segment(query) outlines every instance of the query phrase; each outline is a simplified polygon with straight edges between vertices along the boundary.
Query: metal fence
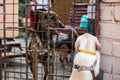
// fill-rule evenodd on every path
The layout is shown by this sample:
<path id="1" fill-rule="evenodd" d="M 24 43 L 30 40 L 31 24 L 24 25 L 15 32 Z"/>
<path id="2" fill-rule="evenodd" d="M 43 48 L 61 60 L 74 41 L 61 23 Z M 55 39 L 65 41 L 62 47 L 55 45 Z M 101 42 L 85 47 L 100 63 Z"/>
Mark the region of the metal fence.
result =
<path id="1" fill-rule="evenodd" d="M 31 6 L 35 6 L 39 5 L 40 7 L 40 4 L 30 5 L 30 0 L 26 0 L 22 2 L 22 0 L 18 1 L 14 0 L 12 0 L 12 2 L 8 0 L 3 0 L 0 4 L 1 9 L 2 11 L 0 14 L 0 16 L 2 16 L 3 21 L 0 22 L 2 24 L 0 24 L 2 28 L 0 28 L 0 31 L 2 31 L 1 36 L 2 34 L 0 41 L 0 80 L 68 80 L 70 76 L 72 68 L 72 64 L 74 57 L 74 40 L 75 42 L 77 36 L 87 32 L 87 29 L 80 29 L 81 18 L 83 15 L 87 15 L 87 9 L 88 5 L 92 5 L 96 7 L 94 12 L 88 12 L 92 14 L 95 13 L 95 23 L 94 21 L 95 27 L 95 35 L 98 36 L 99 34 L 99 27 L 98 23 L 99 19 L 99 0 L 96 0 L 96 4 L 92 4 L 87 0 L 65 0 L 67 1 L 61 0 L 53 0 L 52 7 L 50 10 L 50 5 L 46 5 L 48 6 L 48 11 L 43 11 L 37 10 L 33 13 L 33 17 L 34 19 L 30 24 L 31 27 L 29 27 L 29 18 L 28 14 L 29 10 L 28 8 Z M 25 27 L 22 22 L 23 21 L 25 21 L 26 25 Z M 36 27 L 38 28 L 33 29 L 32 30 L 32 26 Z M 9 13 L 9 7 L 12 6 L 10 11 Z M 19 8 L 19 12 L 18 14 L 18 10 Z M 12 36 L 10 35 L 8 34 L 12 34 Z M 52 10 L 53 12 L 50 11 Z M 11 16 L 13 17 L 8 17 Z M 17 21 L 15 20 L 18 19 Z"/>

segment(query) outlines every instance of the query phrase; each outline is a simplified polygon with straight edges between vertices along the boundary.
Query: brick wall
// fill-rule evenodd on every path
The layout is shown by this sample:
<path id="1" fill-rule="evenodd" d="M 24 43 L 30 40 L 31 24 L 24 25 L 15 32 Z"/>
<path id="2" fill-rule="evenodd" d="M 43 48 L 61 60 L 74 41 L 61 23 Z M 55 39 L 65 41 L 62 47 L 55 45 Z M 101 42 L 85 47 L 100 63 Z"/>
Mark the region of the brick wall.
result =
<path id="1" fill-rule="evenodd" d="M 120 80 L 120 0 L 102 0 L 100 7 L 101 12 L 100 19 L 101 19 L 100 22 L 100 39 L 102 46 L 101 51 L 102 55 L 101 60 L 101 69 L 104 73 L 103 74 L 103 80 Z"/>
<path id="2" fill-rule="evenodd" d="M 5 0 L 6 4 L 5 3 L 6 17 L 6 24 L 5 22 L 7 28 L 8 27 L 12 27 L 12 29 L 6 29 L 6 37 L 14 37 L 18 36 L 18 30 L 13 29 L 17 27 L 18 27 L 18 0 Z M 3 30 L 4 26 L 3 25 L 3 6 L 0 6 L 0 38 L 4 37 L 3 36 Z M 0 0 L 0 4 L 4 3 L 3 2 L 3 0 Z"/>

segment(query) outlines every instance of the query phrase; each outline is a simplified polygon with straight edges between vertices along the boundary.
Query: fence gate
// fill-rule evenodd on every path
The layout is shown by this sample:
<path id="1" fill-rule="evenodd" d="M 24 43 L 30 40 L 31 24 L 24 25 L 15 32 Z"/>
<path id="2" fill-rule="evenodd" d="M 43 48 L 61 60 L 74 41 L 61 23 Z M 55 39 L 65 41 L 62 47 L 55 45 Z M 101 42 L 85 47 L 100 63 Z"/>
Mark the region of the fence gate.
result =
<path id="1" fill-rule="evenodd" d="M 49 5 L 39 4 L 30 4 L 30 0 L 0 0 L 0 15 L 1 19 L 0 24 L 1 25 L 0 30 L 0 80 L 68 80 L 70 76 L 72 69 L 72 64 L 74 57 L 74 43 L 78 35 L 80 35 L 88 31 L 87 28 L 82 28 L 81 29 L 80 24 L 84 23 L 86 25 L 88 24 L 95 25 L 94 30 L 95 34 L 94 35 L 98 36 L 99 34 L 99 27 L 98 23 L 99 17 L 99 0 L 96 0 L 96 2 L 89 2 L 89 0 L 55 0 L 51 1 L 52 7 L 50 7 L 50 0 L 48 0 Z M 87 15 L 89 12 L 92 16 L 95 14 L 94 22 L 92 23 L 81 21 L 81 19 L 83 15 Z M 43 10 L 37 10 L 36 6 L 47 6 L 48 10 L 46 11 L 42 9 Z M 87 10 L 88 6 L 92 6 L 95 10 L 94 12 L 93 8 L 91 11 Z M 35 11 L 31 13 L 30 8 L 30 7 L 34 7 Z M 89 16 L 88 19 L 89 21 Z"/>

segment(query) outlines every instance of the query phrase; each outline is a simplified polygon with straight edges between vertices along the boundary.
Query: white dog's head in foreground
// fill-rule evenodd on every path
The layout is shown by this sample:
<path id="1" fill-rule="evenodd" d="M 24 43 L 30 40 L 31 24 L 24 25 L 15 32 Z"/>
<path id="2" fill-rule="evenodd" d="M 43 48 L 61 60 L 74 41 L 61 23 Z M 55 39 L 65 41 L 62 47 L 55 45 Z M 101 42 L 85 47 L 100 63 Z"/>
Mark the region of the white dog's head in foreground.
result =
<path id="1" fill-rule="evenodd" d="M 101 49 L 99 48 L 101 47 L 99 42 L 97 38 L 94 36 L 88 33 L 86 33 L 78 37 L 75 43 L 75 50 L 77 53 L 74 59 L 74 63 L 71 75 L 69 80 L 93 80 L 93 76 L 92 75 L 91 70 L 94 70 L 94 76 L 97 76 L 99 72 L 100 62 L 100 55 L 99 51 L 95 50 L 97 49 Z"/>

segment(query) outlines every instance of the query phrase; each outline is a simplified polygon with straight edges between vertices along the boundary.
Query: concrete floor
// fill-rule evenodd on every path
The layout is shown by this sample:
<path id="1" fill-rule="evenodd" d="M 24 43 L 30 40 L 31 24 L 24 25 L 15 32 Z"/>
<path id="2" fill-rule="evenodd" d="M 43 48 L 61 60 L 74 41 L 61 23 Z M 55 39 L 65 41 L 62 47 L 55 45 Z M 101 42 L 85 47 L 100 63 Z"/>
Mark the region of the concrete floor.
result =
<path id="1" fill-rule="evenodd" d="M 27 73 L 28 80 L 33 80 L 31 70 L 30 72 L 30 67 L 29 65 L 27 70 L 26 67 L 26 58 L 22 57 L 18 57 L 18 58 L 7 59 L 4 66 L 2 67 L 4 67 L 3 72 L 3 80 L 26 80 L 26 75 Z M 57 50 L 56 52 L 56 56 L 58 57 L 55 57 L 54 66 L 55 64 L 54 71 L 54 80 L 68 80 L 68 77 L 64 77 L 66 76 L 70 76 L 71 72 L 71 66 L 70 64 L 66 64 L 66 68 L 64 69 L 62 68 L 59 60 L 59 56 Z M 43 72 L 43 67 L 39 62 L 38 68 L 39 66 L 38 74 L 39 80 L 40 80 L 44 79 L 42 77 L 44 73 L 43 74 L 44 70 Z M 17 42 L 20 42 L 23 48 L 24 51 L 25 49 L 24 50 L 25 44 L 25 40 L 21 38 L 16 39 Z M 19 49 L 16 48 L 11 51 L 13 52 L 20 52 Z M 29 42 L 31 40 L 28 40 L 28 44 Z"/>

